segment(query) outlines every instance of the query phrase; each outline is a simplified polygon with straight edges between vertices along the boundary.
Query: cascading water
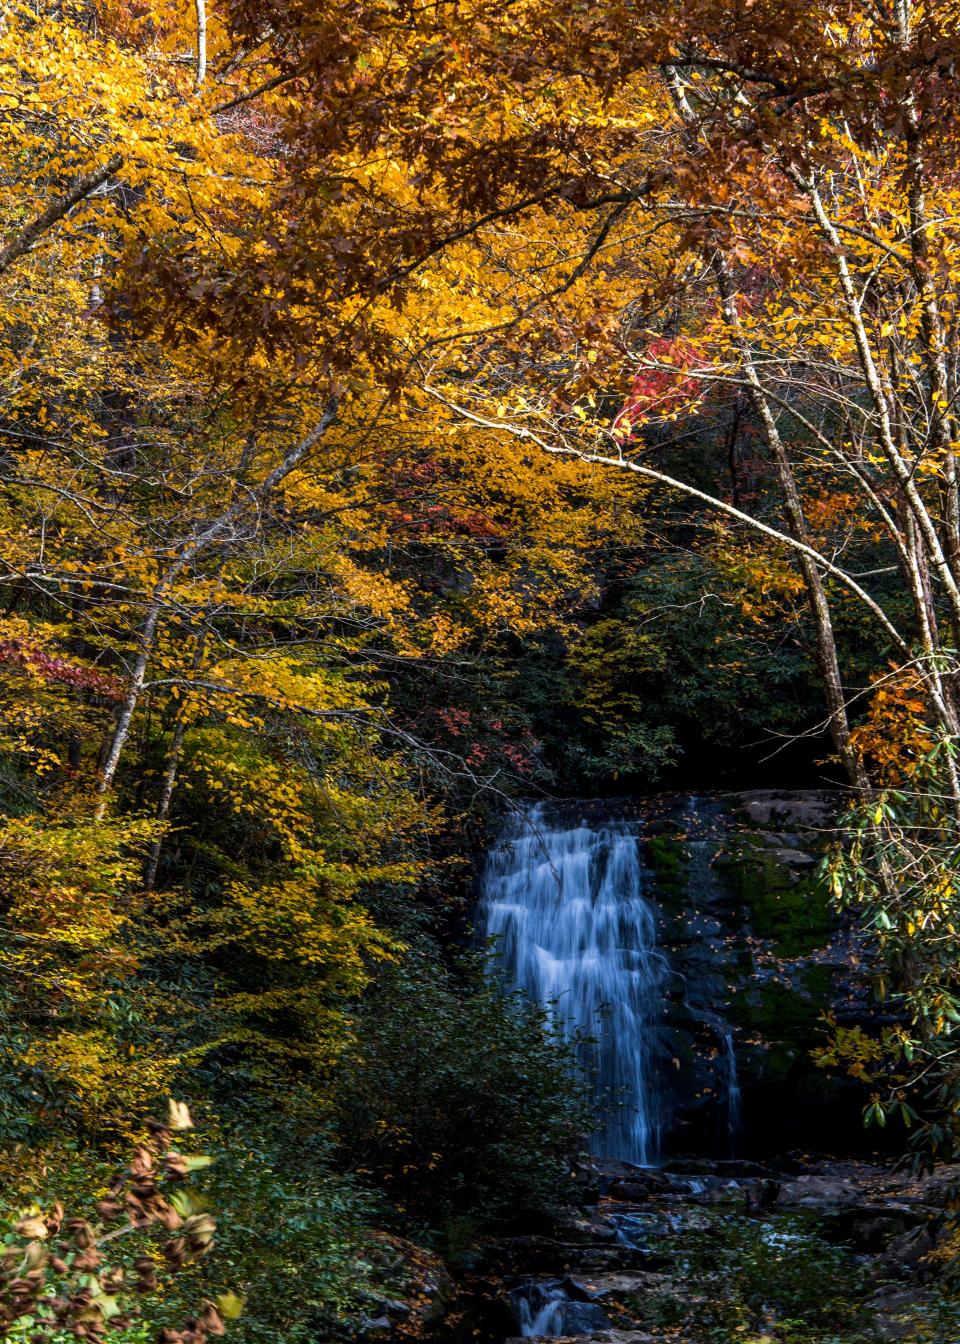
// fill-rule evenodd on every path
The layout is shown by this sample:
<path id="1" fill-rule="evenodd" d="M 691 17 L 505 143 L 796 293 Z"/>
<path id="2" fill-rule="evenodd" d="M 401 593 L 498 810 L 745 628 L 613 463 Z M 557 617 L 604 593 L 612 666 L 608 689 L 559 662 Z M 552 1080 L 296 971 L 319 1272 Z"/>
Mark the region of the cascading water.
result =
<path id="1" fill-rule="evenodd" d="M 529 1280 L 512 1291 L 510 1298 L 514 1314 L 519 1324 L 521 1337 L 533 1338 L 573 1336 L 589 1333 L 607 1328 L 610 1323 L 605 1313 L 598 1305 L 573 1299 L 562 1280 Z"/>
<path id="2" fill-rule="evenodd" d="M 483 885 L 481 919 L 486 938 L 493 940 L 504 979 L 547 1008 L 557 1028 L 569 1037 L 585 1033 L 594 1042 L 582 1048 L 582 1059 L 593 1080 L 604 1116 L 591 1144 L 596 1153 L 648 1166 L 657 1161 L 659 1129 L 655 1066 L 657 1024 L 661 1015 L 665 960 L 657 951 L 654 913 L 645 899 L 637 836 L 623 823 L 561 825 L 544 805 L 538 805 L 507 829 L 489 854 Z"/>
<path id="3" fill-rule="evenodd" d="M 741 1095 L 737 1072 L 737 1067 L 732 1032 L 726 1028 L 722 1034 L 722 1044 L 721 1061 L 718 1073 L 723 1104 L 727 1143 L 731 1154 L 734 1154 L 737 1135 L 740 1123 Z"/>

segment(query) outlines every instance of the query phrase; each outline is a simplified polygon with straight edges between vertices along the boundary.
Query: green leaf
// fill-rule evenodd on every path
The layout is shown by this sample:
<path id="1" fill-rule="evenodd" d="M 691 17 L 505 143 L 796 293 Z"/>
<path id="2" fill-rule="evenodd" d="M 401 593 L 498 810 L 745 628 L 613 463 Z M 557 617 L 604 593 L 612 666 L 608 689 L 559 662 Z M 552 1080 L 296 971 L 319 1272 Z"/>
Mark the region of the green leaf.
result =
<path id="1" fill-rule="evenodd" d="M 170 1203 L 178 1214 L 185 1218 L 197 1211 L 196 1204 L 188 1191 L 184 1190 L 175 1190 L 168 1197 Z"/>

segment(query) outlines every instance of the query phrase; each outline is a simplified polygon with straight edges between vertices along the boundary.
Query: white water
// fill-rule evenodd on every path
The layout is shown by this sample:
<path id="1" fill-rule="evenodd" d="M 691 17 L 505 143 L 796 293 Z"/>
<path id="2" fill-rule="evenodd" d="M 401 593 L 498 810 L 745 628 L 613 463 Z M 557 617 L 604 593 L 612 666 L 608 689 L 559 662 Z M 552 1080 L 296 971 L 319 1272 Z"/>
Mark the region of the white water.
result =
<path id="1" fill-rule="evenodd" d="M 522 1337 L 552 1337 L 585 1335 L 607 1327 L 610 1323 L 603 1311 L 597 1304 L 573 1300 L 560 1280 L 531 1280 L 515 1289 L 510 1295 Z"/>
<path id="2" fill-rule="evenodd" d="M 655 1076 L 655 1033 L 661 1013 L 665 960 L 657 951 L 654 913 L 644 897 L 638 840 L 623 824 L 563 826 L 554 821 L 541 804 L 507 830 L 490 852 L 484 877 L 481 918 L 486 938 L 493 939 L 505 980 L 548 1009 L 557 1028 L 570 1037 L 583 1032 L 596 1039 L 581 1051 L 603 1109 L 603 1119 L 591 1142 L 594 1152 L 641 1165 L 652 1165 L 658 1157 L 659 1124 Z"/>
<path id="3" fill-rule="evenodd" d="M 561 1285 L 553 1284 L 535 1292 L 528 1288 L 526 1294 L 518 1299 L 520 1328 L 522 1337 L 546 1337 L 561 1335 L 563 1314 L 568 1298 Z"/>
<path id="4" fill-rule="evenodd" d="M 741 1093 L 738 1079 L 736 1059 L 732 1033 L 729 1029 L 723 1029 L 721 1060 L 719 1072 L 719 1081 L 725 1116 L 726 1137 L 731 1156 L 734 1152 L 737 1134 L 740 1125 Z"/>

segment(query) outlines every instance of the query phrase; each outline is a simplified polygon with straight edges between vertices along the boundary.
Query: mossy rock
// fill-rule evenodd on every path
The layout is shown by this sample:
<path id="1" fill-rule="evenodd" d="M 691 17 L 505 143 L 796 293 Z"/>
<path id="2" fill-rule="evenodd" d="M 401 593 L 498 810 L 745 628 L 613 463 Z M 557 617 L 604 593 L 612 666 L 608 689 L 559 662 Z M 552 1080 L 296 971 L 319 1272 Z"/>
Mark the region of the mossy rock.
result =
<path id="1" fill-rule="evenodd" d="M 814 967 L 805 970 L 799 978 L 799 984 L 788 986 L 775 982 L 759 986 L 752 993 L 742 994 L 733 1000 L 729 1011 L 732 1019 L 744 1027 L 750 1027 L 765 1035 L 775 1032 L 779 1038 L 790 1041 L 805 1041 L 818 1029 L 821 1017 L 829 1005 L 829 973 L 826 968 Z"/>
<path id="2" fill-rule="evenodd" d="M 684 838 L 673 833 L 651 836 L 646 843 L 647 862 L 653 873 L 657 891 L 661 896 L 681 898 L 687 896 L 687 875 L 689 864 L 689 855 Z"/>
<path id="3" fill-rule="evenodd" d="M 739 1028 L 763 1038 L 767 1043 L 763 1055 L 762 1073 L 768 1081 L 783 1081 L 794 1071 L 798 1062 L 811 1066 L 810 1053 L 821 1043 L 824 1031 L 822 1018 L 830 1003 L 831 979 L 829 969 L 822 967 L 808 967 L 801 973 L 795 986 L 771 983 L 757 987 L 752 993 L 738 995 L 731 1004 L 729 1015 Z"/>
<path id="4" fill-rule="evenodd" d="M 817 873 L 798 874 L 778 858 L 760 838 L 742 837 L 728 853 L 722 869 L 725 882 L 742 907 L 754 935 L 772 944 L 776 955 L 786 958 L 802 957 L 827 943 L 835 929 L 836 923 L 826 886 Z"/>

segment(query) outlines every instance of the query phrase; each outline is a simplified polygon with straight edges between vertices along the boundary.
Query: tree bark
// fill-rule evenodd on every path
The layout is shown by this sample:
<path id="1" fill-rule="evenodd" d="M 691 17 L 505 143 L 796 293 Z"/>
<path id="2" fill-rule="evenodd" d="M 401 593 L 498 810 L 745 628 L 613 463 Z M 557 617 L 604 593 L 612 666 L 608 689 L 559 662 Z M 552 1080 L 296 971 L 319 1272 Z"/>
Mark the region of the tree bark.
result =
<path id="1" fill-rule="evenodd" d="M 198 88 L 205 82 L 207 67 L 207 21 L 206 0 L 194 0 L 195 5 L 196 25 L 195 83 Z"/>
<path id="2" fill-rule="evenodd" d="M 839 233 L 828 216 L 819 191 L 814 183 L 789 173 L 790 178 L 808 194 L 814 214 L 823 235 L 835 255 L 840 285 L 859 361 L 873 409 L 879 444 L 913 514 L 933 569 L 941 583 L 948 600 L 953 622 L 960 628 L 960 587 L 940 540 L 936 527 L 918 490 L 912 469 L 900 453 L 895 440 L 890 413 L 854 286 L 845 250 Z"/>
<path id="3" fill-rule="evenodd" d="M 103 820 L 119 763 L 128 738 L 133 719 L 144 685 L 147 667 L 154 648 L 159 620 L 166 600 L 180 574 L 200 553 L 217 540 L 253 505 L 260 505 L 322 438 L 335 420 L 339 406 L 339 396 L 330 396 L 319 422 L 285 457 L 268 475 L 258 488 L 236 500 L 222 515 L 186 541 L 166 573 L 154 587 L 139 636 L 137 656 L 129 679 L 127 691 L 96 786 L 97 802 L 94 815 L 97 820 Z"/>
<path id="4" fill-rule="evenodd" d="M 119 170 L 123 162 L 123 156 L 115 153 L 105 165 L 80 177 L 66 193 L 50 203 L 44 211 L 0 249 L 0 274 L 7 270 L 11 264 L 28 252 L 45 232 L 67 215 L 72 208 L 91 194 Z"/>
<path id="5" fill-rule="evenodd" d="M 161 789 L 156 811 L 156 818 L 161 823 L 166 823 L 170 811 L 187 724 L 184 704 L 180 702 L 177 707 L 171 744 L 161 784 Z M 154 889 L 164 839 L 161 833 L 152 844 L 145 871 L 144 884 L 145 890 L 150 891 Z M 192 672 L 198 671 L 201 666 L 207 633 L 201 629 L 197 639 L 197 644 L 191 667 Z"/>

